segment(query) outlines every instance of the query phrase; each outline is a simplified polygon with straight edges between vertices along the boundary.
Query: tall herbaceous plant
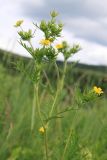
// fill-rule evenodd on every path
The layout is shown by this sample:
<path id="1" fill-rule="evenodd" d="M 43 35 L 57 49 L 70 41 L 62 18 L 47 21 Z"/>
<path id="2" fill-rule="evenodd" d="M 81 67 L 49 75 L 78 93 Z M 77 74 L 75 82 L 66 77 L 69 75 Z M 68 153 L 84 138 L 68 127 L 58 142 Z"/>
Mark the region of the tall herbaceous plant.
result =
<path id="1" fill-rule="evenodd" d="M 67 68 L 67 63 L 68 59 L 80 50 L 80 46 L 78 44 L 74 44 L 70 47 L 66 41 L 63 41 L 57 44 L 59 36 L 60 37 L 61 37 L 61 33 L 63 29 L 63 24 L 56 19 L 58 15 L 57 11 L 52 11 L 50 14 L 50 20 L 48 21 L 43 20 L 38 24 L 33 23 L 34 27 L 34 31 L 30 29 L 26 31 L 24 31 L 23 26 L 23 20 L 21 20 L 17 21 L 15 25 L 18 29 L 18 34 L 20 38 L 19 40 L 18 40 L 20 44 L 32 57 L 32 68 L 30 68 L 30 63 L 28 68 L 24 63 L 17 63 L 17 68 L 23 72 L 31 81 L 34 87 L 34 98 L 32 104 L 31 126 L 31 132 L 34 133 L 35 131 L 35 123 L 36 115 L 38 115 L 40 124 L 40 126 L 37 131 L 41 133 L 44 138 L 44 140 L 41 145 L 44 145 L 45 151 L 45 159 L 47 160 L 51 158 L 52 160 L 52 157 L 50 157 L 49 138 L 52 137 L 48 134 L 51 132 L 49 131 L 54 129 L 53 121 L 56 121 L 56 119 L 60 119 L 60 122 L 66 112 L 69 112 L 75 109 L 76 109 L 78 113 L 78 109 L 86 103 L 95 99 L 100 96 L 103 92 L 101 88 L 96 86 L 89 90 L 82 92 L 77 88 L 77 93 L 78 93 L 75 98 L 75 105 L 76 106 L 72 105 L 69 107 L 65 106 L 64 108 L 58 106 L 62 103 L 59 102 L 63 100 L 60 98 L 63 93 L 64 82 L 66 74 Z M 55 67 L 55 70 L 57 77 L 55 80 L 53 80 L 56 85 L 55 89 L 53 91 L 51 105 L 49 108 L 50 110 L 47 111 L 47 107 L 45 113 L 41 106 L 41 103 L 45 104 L 45 100 L 41 102 L 42 98 L 41 99 L 42 94 L 40 91 L 40 87 L 43 83 L 42 79 L 42 75 L 45 74 L 46 79 L 50 82 L 48 77 L 45 71 L 44 70 L 45 64 L 51 65 L 52 63 Z M 71 137 L 72 129 L 68 129 L 69 131 L 68 137 L 65 142 L 62 153 L 60 156 L 60 160 L 64 160 L 68 148 L 70 137 Z M 38 42 L 35 41 L 35 43 L 39 43 L 41 47 L 35 48 L 33 45 L 31 40 L 35 38 L 37 29 L 38 30 L 43 33 L 43 39 L 42 39 Z M 63 69 L 60 73 L 60 68 L 57 63 L 57 55 L 62 54 L 64 58 L 63 63 Z M 51 89 L 51 83 L 48 83 L 48 84 Z M 49 94 L 51 94 L 50 91 Z"/>

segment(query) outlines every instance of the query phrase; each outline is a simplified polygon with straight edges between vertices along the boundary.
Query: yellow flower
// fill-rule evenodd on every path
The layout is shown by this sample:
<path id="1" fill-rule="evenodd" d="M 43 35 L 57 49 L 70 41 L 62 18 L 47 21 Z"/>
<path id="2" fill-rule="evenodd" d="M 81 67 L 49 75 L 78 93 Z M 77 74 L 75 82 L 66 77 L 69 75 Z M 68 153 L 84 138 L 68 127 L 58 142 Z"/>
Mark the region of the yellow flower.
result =
<path id="1" fill-rule="evenodd" d="M 86 158 L 84 159 L 86 160 L 92 160 L 93 158 L 93 156 L 91 152 L 88 148 L 82 148 L 81 151 L 81 156 Z"/>
<path id="2" fill-rule="evenodd" d="M 39 130 L 39 132 L 44 133 L 45 131 L 44 127 L 40 127 Z"/>
<path id="3" fill-rule="evenodd" d="M 14 26 L 16 27 L 20 27 L 23 22 L 23 20 L 18 20 Z"/>
<path id="4" fill-rule="evenodd" d="M 46 45 L 46 46 L 50 44 L 52 42 L 48 39 L 42 39 L 40 42 L 41 45 Z"/>
<path id="5" fill-rule="evenodd" d="M 102 89 L 100 87 L 94 86 L 93 89 L 95 93 L 99 95 L 103 93 L 104 93 Z"/>
<path id="6" fill-rule="evenodd" d="M 63 44 L 57 44 L 56 47 L 58 49 L 62 49 L 63 48 Z"/>

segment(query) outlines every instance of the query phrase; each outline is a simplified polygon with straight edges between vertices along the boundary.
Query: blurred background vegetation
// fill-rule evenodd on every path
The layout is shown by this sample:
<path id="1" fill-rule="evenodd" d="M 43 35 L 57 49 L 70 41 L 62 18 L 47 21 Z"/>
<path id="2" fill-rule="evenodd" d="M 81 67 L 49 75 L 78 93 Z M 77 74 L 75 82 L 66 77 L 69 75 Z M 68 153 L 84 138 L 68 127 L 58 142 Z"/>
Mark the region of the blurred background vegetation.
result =
<path id="1" fill-rule="evenodd" d="M 107 160 L 107 93 L 107 67 L 103 66 L 91 66 L 80 64 L 72 63 L 68 63 L 68 67 L 65 81 L 65 85 L 63 90 L 62 103 L 62 107 L 71 105 L 76 93 L 74 88 L 77 87 L 83 90 L 86 88 L 91 88 L 95 85 L 100 86 L 104 91 L 104 95 L 98 100 L 91 103 L 77 111 L 73 110 L 70 112 L 65 114 L 64 121 L 57 120 L 53 123 L 54 127 L 52 131 L 50 131 L 49 138 L 49 153 L 50 157 L 53 157 L 52 160 L 59 160 L 63 150 L 68 133 L 69 129 L 72 124 L 72 135 L 69 144 L 69 150 L 67 151 L 65 160 Z M 37 131 L 40 126 L 40 122 L 38 122 L 38 117 L 35 119 L 37 122 L 35 126 L 35 130 L 32 134 L 30 129 L 31 119 L 32 105 L 33 95 L 33 87 L 31 82 L 21 73 L 17 70 L 14 64 L 18 61 L 23 61 L 27 65 L 32 60 L 27 58 L 18 56 L 14 54 L 7 52 L 3 50 L 0 50 L 0 160 L 40 160 L 44 159 L 43 152 L 44 148 L 40 145 L 43 140 L 43 136 Z M 45 70 L 47 74 L 52 85 L 53 91 L 55 86 L 56 76 L 53 65 L 49 66 L 46 65 Z M 41 85 L 41 92 L 43 96 L 41 104 L 44 108 L 44 99 L 45 101 L 45 108 L 49 109 L 51 102 L 48 94 L 46 91 L 46 85 Z M 46 77 L 43 75 L 42 80 L 44 84 L 48 84 Z M 62 67 L 62 62 L 57 62 L 60 68 Z M 51 94 L 52 91 L 48 89 Z M 77 113 L 75 117 L 76 111 Z"/>

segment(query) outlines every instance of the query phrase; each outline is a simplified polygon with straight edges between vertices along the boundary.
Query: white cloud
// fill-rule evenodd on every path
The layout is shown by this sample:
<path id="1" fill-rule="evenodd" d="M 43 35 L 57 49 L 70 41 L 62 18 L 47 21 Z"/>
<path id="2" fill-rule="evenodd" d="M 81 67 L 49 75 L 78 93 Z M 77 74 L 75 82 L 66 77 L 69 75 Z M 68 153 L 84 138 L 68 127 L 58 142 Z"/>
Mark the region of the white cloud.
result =
<path id="1" fill-rule="evenodd" d="M 70 31 L 75 33 L 75 36 L 91 41 L 105 45 L 107 45 L 107 38 L 106 33 L 107 23 L 107 19 L 102 19 L 99 21 L 95 21 L 92 19 L 88 19 L 84 17 L 79 17 L 81 18 L 77 17 L 79 18 L 72 18 L 66 19 L 66 23 L 65 27 Z"/>
<path id="2" fill-rule="evenodd" d="M 75 42 L 79 42 L 83 49 L 77 54 L 73 56 L 71 60 L 80 60 L 81 63 L 86 63 L 95 65 L 99 65 L 99 64 L 103 65 L 107 65 L 107 47 L 100 44 L 102 44 L 107 43 L 106 39 L 107 39 L 106 33 L 107 23 L 107 18 L 103 16 L 107 14 L 107 2 L 106 0 L 100 1 L 96 0 L 92 1 L 86 0 L 81 0 L 77 1 L 73 0 L 72 1 L 68 0 L 67 1 L 69 5 L 74 2 L 78 9 L 78 4 L 79 2 L 83 2 L 83 7 L 87 7 L 85 8 L 84 13 L 86 13 L 86 16 L 80 17 L 77 13 L 76 16 L 70 18 L 70 16 L 69 15 L 66 19 L 67 15 L 64 18 L 65 23 L 65 30 L 64 30 L 62 39 L 63 41 L 63 38 L 68 40 L 71 44 Z M 50 1 L 48 5 L 45 0 L 36 1 L 34 0 L 29 1 L 25 0 L 3 0 L 5 1 L 0 1 L 1 10 L 0 11 L 0 20 L 1 18 L 0 25 L 0 48 L 6 49 L 25 56 L 29 56 L 29 54 L 18 44 L 17 39 L 17 34 L 16 30 L 13 26 L 14 23 L 19 19 L 24 19 L 25 21 L 25 28 L 31 28 L 31 21 L 35 21 L 34 20 L 33 18 L 29 18 L 25 15 L 23 15 L 24 6 L 25 2 L 29 4 L 28 6 L 30 7 L 30 3 L 38 9 L 44 6 L 44 3 L 46 3 L 45 6 L 49 6 L 53 3 L 55 4 L 55 2 L 51 2 Z M 95 19 L 86 18 L 87 14 L 86 9 L 88 8 L 90 14 L 92 9 L 92 14 L 94 14 L 94 12 L 97 18 Z M 38 32 L 36 38 L 33 42 L 35 46 L 39 46 L 37 45 L 39 41 L 39 40 L 42 35 Z M 62 59 L 61 55 L 58 59 Z M 62 2 L 63 5 L 66 2 L 65 0 L 64 3 Z M 41 11 L 41 17 L 43 13 Z M 69 9 L 68 15 L 70 13 Z M 100 13 L 100 9 L 101 11 L 103 13 Z M 63 15 L 68 13 L 66 13 L 63 13 Z M 97 17 L 98 15 L 100 18 Z M 58 3 L 59 5 L 59 0 Z"/>
<path id="3" fill-rule="evenodd" d="M 100 44 L 90 42 L 80 38 L 76 38 L 75 35 L 74 35 L 67 31 L 64 31 L 63 35 L 64 33 L 65 37 L 64 35 L 65 40 L 66 40 L 72 45 L 74 43 L 80 44 L 80 45 L 82 49 L 81 51 L 80 51 L 72 57 L 71 56 L 70 61 L 77 61 L 77 60 L 81 63 L 95 65 L 107 65 L 107 47 L 102 46 L 104 45 L 98 45 Z"/>

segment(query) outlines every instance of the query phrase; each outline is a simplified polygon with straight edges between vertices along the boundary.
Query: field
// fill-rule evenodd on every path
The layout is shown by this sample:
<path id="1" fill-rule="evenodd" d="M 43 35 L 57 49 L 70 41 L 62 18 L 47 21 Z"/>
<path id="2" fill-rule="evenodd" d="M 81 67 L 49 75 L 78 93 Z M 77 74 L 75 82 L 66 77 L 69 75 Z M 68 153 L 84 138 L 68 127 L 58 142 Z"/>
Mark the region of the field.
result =
<path id="1" fill-rule="evenodd" d="M 105 74 L 107 69 L 103 67 L 95 67 L 91 66 L 77 65 L 72 68 L 71 69 L 72 65 L 68 64 L 68 69 L 66 74 L 65 83 L 64 87 L 62 91 L 61 100 L 57 107 L 57 111 L 61 110 L 69 106 L 69 107 L 73 105 L 75 108 L 66 113 L 60 118 L 52 119 L 51 122 L 47 137 L 48 151 L 49 160 L 107 160 L 107 99 L 106 94 L 107 80 Z M 35 120 L 34 129 L 35 130 L 31 131 L 31 125 L 33 93 L 33 86 L 30 80 L 26 78 L 23 74 L 16 70 L 12 61 L 17 62 L 17 56 L 9 56 L 1 51 L 0 54 L 1 58 L 0 67 L 0 160 L 45 160 L 44 137 L 43 133 L 38 132 L 40 127 L 41 127 L 41 123 L 39 118 L 37 112 L 35 112 Z M 94 85 L 101 86 L 105 93 L 96 100 L 87 103 L 83 106 L 78 109 L 76 105 L 74 100 L 78 93 L 74 88 L 78 88 L 82 90 L 92 88 Z M 41 107 L 44 113 L 48 113 L 52 104 L 52 97 L 53 93 L 49 90 L 47 80 L 44 75 L 42 78 L 42 85 L 40 85 Z M 50 66 L 50 70 L 47 74 L 51 83 L 53 91 L 55 87 L 56 76 L 54 72 L 53 67 Z M 67 143 L 68 143 L 66 152 L 63 159 L 62 155 L 65 147 Z M 58 64 L 61 69 L 62 64 L 58 63 Z M 26 64 L 27 62 L 30 60 L 26 60 Z M 47 65 L 45 71 L 48 67 Z"/>

